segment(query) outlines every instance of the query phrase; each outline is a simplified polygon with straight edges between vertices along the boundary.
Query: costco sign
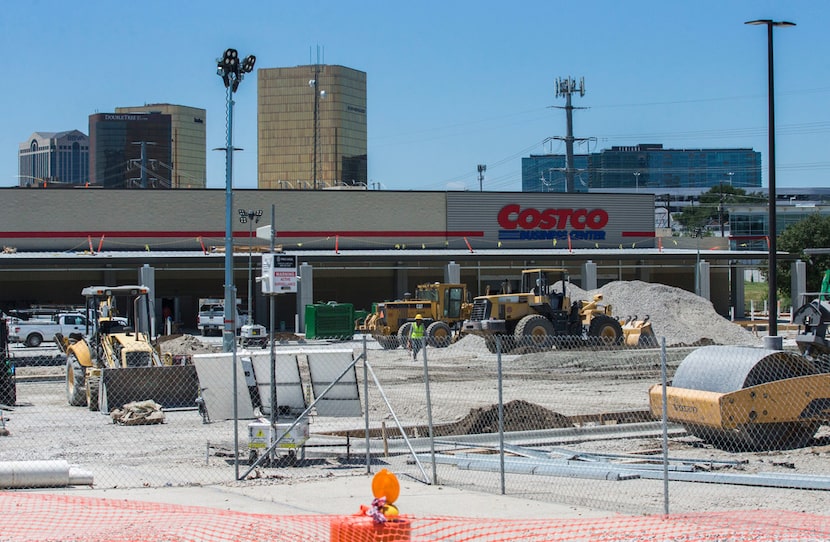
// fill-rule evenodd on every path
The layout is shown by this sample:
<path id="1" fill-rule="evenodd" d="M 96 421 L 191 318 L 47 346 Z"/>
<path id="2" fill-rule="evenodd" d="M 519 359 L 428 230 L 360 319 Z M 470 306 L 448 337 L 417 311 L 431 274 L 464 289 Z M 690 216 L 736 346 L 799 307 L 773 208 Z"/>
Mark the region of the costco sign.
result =
<path id="1" fill-rule="evenodd" d="M 606 236 L 605 228 L 609 221 L 609 214 L 603 209 L 572 208 L 568 207 L 539 209 L 532 207 L 523 208 L 518 204 L 509 204 L 502 207 L 498 213 L 497 220 L 500 227 L 499 234 L 499 240 L 545 240 L 549 239 L 568 240 L 591 240 L 596 241 L 605 240 Z"/>

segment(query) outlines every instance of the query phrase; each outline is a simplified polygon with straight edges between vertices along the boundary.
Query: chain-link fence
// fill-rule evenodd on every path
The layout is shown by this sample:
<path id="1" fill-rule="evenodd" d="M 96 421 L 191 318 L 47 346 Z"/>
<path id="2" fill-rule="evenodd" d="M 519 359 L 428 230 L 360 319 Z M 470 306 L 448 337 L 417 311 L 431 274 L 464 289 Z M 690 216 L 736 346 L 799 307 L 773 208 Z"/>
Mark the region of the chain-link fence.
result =
<path id="1" fill-rule="evenodd" d="M 26 470 L 33 460 L 54 462 L 54 478 L 61 481 L 66 467 L 70 485 L 91 483 L 102 488 L 224 483 L 232 480 L 279 479 L 285 469 L 324 470 L 347 468 L 375 471 L 385 467 L 400 476 L 431 483 L 636 514 L 682 513 L 731 509 L 777 509 L 825 513 L 830 479 L 825 473 L 830 440 L 825 427 L 830 390 L 822 363 L 794 350 L 781 353 L 759 347 L 659 345 L 632 346 L 599 340 L 537 341 L 467 335 L 459 340 L 428 344 L 416 356 L 399 341 L 378 341 L 372 338 L 283 340 L 233 352 L 167 350 L 165 367 L 129 374 L 127 369 L 106 370 L 88 381 L 76 380 L 72 360 L 46 342 L 37 349 L 15 345 L 8 350 L 15 367 L 16 404 L 3 407 L 3 426 L 8 435 L 0 439 L 0 464 L 14 465 L 13 488 L 41 485 L 42 473 Z M 183 337 L 192 348 L 200 340 Z"/>

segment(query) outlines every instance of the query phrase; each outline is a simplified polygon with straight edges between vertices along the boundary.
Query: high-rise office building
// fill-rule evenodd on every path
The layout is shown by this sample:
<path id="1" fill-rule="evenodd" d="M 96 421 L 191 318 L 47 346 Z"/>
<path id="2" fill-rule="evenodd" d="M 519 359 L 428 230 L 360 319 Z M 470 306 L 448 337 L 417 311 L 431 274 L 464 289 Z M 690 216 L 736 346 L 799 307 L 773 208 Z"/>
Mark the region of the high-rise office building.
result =
<path id="1" fill-rule="evenodd" d="M 25 186 L 52 184 L 83 185 L 89 181 L 89 138 L 83 133 L 77 130 L 57 132 L 35 132 L 24 142 L 19 144 L 18 169 L 19 186 Z"/>
<path id="2" fill-rule="evenodd" d="M 648 190 L 652 192 L 656 189 L 706 189 L 724 184 L 746 189 L 761 187 L 761 153 L 748 148 L 698 149 L 664 149 L 661 144 L 640 144 L 635 146 L 614 146 L 596 153 L 575 155 L 575 191 L 614 189 Z M 522 181 L 523 191 L 563 191 L 565 156 L 560 154 L 533 156 L 522 159 Z"/>
<path id="3" fill-rule="evenodd" d="M 206 188 L 206 110 L 187 106 L 161 103 L 163 104 L 148 104 L 141 106 L 119 107 L 115 109 L 115 113 L 160 113 L 170 116 L 171 128 L 171 160 L 169 164 L 161 165 L 161 169 L 157 170 L 158 174 L 168 179 L 171 188 Z"/>
<path id="4" fill-rule="evenodd" d="M 158 113 L 98 113 L 89 116 L 90 162 L 90 176 L 93 184 L 107 188 L 170 188 L 172 184 L 170 179 L 172 166 L 172 135 L 170 115 Z"/>
<path id="5" fill-rule="evenodd" d="M 615 146 L 590 155 L 588 165 L 591 189 L 636 188 L 709 188 L 723 184 L 741 188 L 755 188 L 761 186 L 761 153 L 748 148 L 698 149 L 664 149 L 661 144 L 641 144 L 634 146 Z"/>
<path id="6" fill-rule="evenodd" d="M 257 113 L 258 127 L 258 187 L 281 189 L 297 188 L 318 189 L 337 187 L 366 187 L 367 173 L 366 73 L 342 66 L 314 64 L 287 68 L 267 68 L 258 70 Z"/>

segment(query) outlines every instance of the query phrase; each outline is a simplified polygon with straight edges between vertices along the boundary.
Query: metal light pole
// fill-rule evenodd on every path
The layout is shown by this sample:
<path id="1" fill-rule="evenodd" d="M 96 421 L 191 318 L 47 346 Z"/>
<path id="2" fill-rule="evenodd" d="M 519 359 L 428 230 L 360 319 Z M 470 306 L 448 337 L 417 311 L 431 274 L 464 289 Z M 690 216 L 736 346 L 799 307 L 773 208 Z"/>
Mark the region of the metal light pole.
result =
<path id="1" fill-rule="evenodd" d="M 318 162 L 319 116 L 319 100 L 325 97 L 326 91 L 318 89 L 319 84 L 320 66 L 319 61 L 315 66 L 315 77 L 309 81 L 309 86 L 314 90 L 313 117 L 313 155 L 312 159 L 313 165 L 312 177 L 313 188 L 316 190 L 318 186 L 317 179 Z"/>
<path id="2" fill-rule="evenodd" d="M 769 287 L 769 329 L 768 336 L 777 337 L 777 263 L 776 187 L 775 182 L 776 167 L 775 162 L 775 134 L 774 111 L 774 73 L 773 50 L 773 27 L 777 26 L 784 27 L 793 27 L 795 23 L 784 21 L 774 21 L 769 19 L 748 21 L 744 24 L 755 25 L 766 25 L 767 29 L 768 57 L 768 115 L 769 121 L 768 134 L 769 174 L 769 201 L 768 222 L 769 242 L 768 257 L 769 275 L 768 279 Z"/>
<path id="3" fill-rule="evenodd" d="M 251 240 L 253 237 L 253 225 L 258 222 L 263 214 L 262 210 L 250 210 L 238 209 L 240 223 L 249 223 L 249 248 L 248 271 L 248 319 L 247 324 L 252 325 L 254 322 L 254 315 L 252 295 L 252 247 Z"/>
<path id="4" fill-rule="evenodd" d="M 635 191 L 638 192 L 639 192 L 639 177 L 641 173 L 639 171 L 635 171 L 633 174 L 635 178 Z"/>
<path id="5" fill-rule="evenodd" d="M 234 324 L 236 307 L 233 289 L 233 262 L 232 215 L 232 175 L 233 145 L 232 131 L 233 123 L 233 94 L 237 89 L 245 74 L 252 71 L 257 57 L 253 55 L 246 56 L 241 66 L 237 50 L 228 48 L 221 58 L 217 59 L 217 73 L 223 80 L 226 90 L 226 104 L 227 108 L 226 129 L 226 222 L 225 239 L 224 318 L 223 351 L 230 352 L 234 350 L 235 342 Z"/>

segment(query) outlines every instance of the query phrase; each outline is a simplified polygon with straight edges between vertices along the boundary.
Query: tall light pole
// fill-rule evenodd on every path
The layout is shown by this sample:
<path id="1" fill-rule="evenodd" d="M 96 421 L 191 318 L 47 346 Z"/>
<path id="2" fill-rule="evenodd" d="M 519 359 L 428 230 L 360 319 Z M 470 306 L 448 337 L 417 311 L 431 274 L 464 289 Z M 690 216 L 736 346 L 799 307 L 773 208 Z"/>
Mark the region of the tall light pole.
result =
<path id="1" fill-rule="evenodd" d="M 315 65 L 314 79 L 309 80 L 309 86 L 314 90 L 313 117 L 313 155 L 312 160 L 313 164 L 312 179 L 314 189 L 317 190 L 318 149 L 319 129 L 319 100 L 326 97 L 326 90 L 319 90 L 319 84 L 320 66 L 319 61 Z"/>
<path id="2" fill-rule="evenodd" d="M 486 170 L 486 165 L 482 164 L 478 164 L 477 167 L 480 186 L 480 191 L 483 191 L 483 186 L 484 174 Z"/>
<path id="3" fill-rule="evenodd" d="M 233 268 L 232 209 L 233 205 L 232 186 L 232 163 L 234 147 L 232 134 L 233 118 L 233 95 L 236 91 L 245 74 L 252 72 L 256 59 L 254 55 L 247 56 L 241 64 L 237 50 L 230 48 L 224 52 L 222 57 L 217 60 L 217 73 L 223 80 L 226 90 L 226 144 L 225 148 L 226 158 L 226 210 L 224 300 L 224 318 L 223 351 L 230 352 L 234 350 L 235 342 L 234 324 L 236 308 L 233 287 Z"/>
<path id="4" fill-rule="evenodd" d="M 776 194 L 775 175 L 776 171 L 775 158 L 774 88 L 773 33 L 773 27 L 793 27 L 795 23 L 784 21 L 775 21 L 768 19 L 748 21 L 744 24 L 755 25 L 765 25 L 767 29 L 768 83 L 768 120 L 769 187 L 768 228 L 769 241 L 768 256 L 769 275 L 768 279 L 769 289 L 769 337 L 777 337 L 777 282 L 776 278 L 777 270 L 777 253 Z"/>
<path id="5" fill-rule="evenodd" d="M 635 191 L 638 192 L 639 192 L 639 176 L 642 174 L 638 171 L 634 171 L 633 174 L 635 178 Z"/>
<path id="6" fill-rule="evenodd" d="M 238 209 L 240 223 L 249 223 L 249 248 L 248 271 L 248 319 L 247 324 L 252 325 L 254 316 L 252 293 L 252 245 L 251 241 L 253 238 L 253 225 L 258 222 L 263 214 L 263 210 L 250 210 Z"/>

